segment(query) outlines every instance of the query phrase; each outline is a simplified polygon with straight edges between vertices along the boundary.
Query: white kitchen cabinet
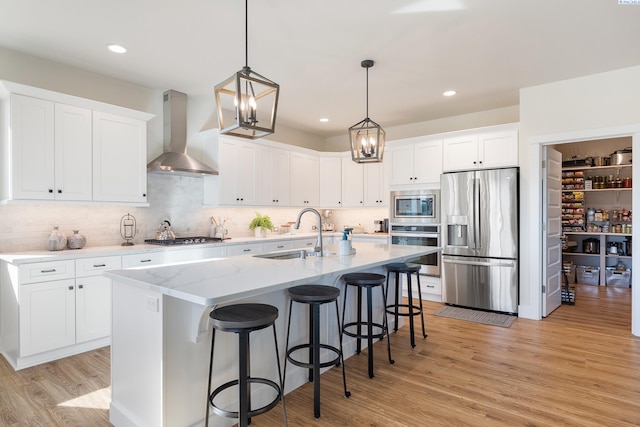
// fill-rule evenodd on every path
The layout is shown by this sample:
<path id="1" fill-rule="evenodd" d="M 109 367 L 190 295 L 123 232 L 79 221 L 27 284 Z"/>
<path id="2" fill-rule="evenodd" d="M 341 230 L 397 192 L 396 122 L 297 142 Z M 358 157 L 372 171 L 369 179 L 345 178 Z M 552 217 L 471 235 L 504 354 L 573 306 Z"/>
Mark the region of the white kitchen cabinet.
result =
<path id="1" fill-rule="evenodd" d="M 279 251 L 279 250 L 292 249 L 294 248 L 294 242 L 290 240 L 288 241 L 266 242 L 263 245 L 262 249 L 264 252 Z"/>
<path id="2" fill-rule="evenodd" d="M 518 166 L 518 143 L 517 130 L 512 127 L 451 137 L 443 140 L 443 171 L 451 171 L 490 168 Z"/>
<path id="3" fill-rule="evenodd" d="M 320 178 L 320 206 L 323 208 L 337 208 L 342 207 L 342 159 L 339 157 L 321 157 L 319 160 L 320 170 L 319 168 Z"/>
<path id="4" fill-rule="evenodd" d="M 297 152 L 291 152 L 291 206 L 298 207 L 315 207 L 319 206 L 319 187 L 319 157 L 308 154 Z"/>
<path id="5" fill-rule="evenodd" d="M 145 121 L 98 111 L 93 111 L 93 200 L 104 202 L 146 202 L 147 182 L 146 164 L 147 130 Z"/>
<path id="6" fill-rule="evenodd" d="M 343 157 L 342 160 L 342 207 L 364 207 L 364 165 L 359 163 L 354 162 L 351 158 Z"/>
<path id="7" fill-rule="evenodd" d="M 294 243 L 295 248 L 309 248 L 313 249 L 317 243 L 317 239 L 315 236 L 314 238 L 310 238 L 296 239 Z"/>
<path id="8" fill-rule="evenodd" d="M 122 268 L 126 268 L 145 267 L 154 265 L 158 265 L 166 262 L 167 251 L 155 251 L 151 252 L 148 252 L 136 254 L 122 255 Z"/>
<path id="9" fill-rule="evenodd" d="M 432 139 L 428 140 L 416 139 L 412 139 L 411 142 L 401 142 L 400 145 L 389 147 L 387 151 L 390 157 L 389 186 L 405 186 L 410 185 L 439 183 L 442 170 L 442 139 Z"/>
<path id="10" fill-rule="evenodd" d="M 91 110 L 81 108 L 16 94 L 10 96 L 11 141 L 5 141 L 7 153 L 11 153 L 10 158 L 5 159 L 5 173 L 10 172 L 10 177 L 3 191 L 5 199 L 42 200 L 64 200 L 87 201 L 92 199 L 91 160 L 92 149 L 91 144 Z"/>
<path id="11" fill-rule="evenodd" d="M 254 206 L 258 204 L 257 191 L 257 148 L 255 144 L 235 138 L 219 136 L 219 158 L 220 204 L 227 205 L 241 205 Z"/>
<path id="12" fill-rule="evenodd" d="M 370 163 L 364 164 L 364 207 L 385 207 L 389 205 L 389 187 L 387 178 L 390 162 L 382 163 Z"/>
<path id="13" fill-rule="evenodd" d="M 259 253 L 263 251 L 263 247 L 262 243 L 246 243 L 248 244 L 232 245 L 227 248 L 227 252 L 228 256 L 236 256 L 241 255 L 254 254 Z"/>
<path id="14" fill-rule="evenodd" d="M 20 356 L 24 357 L 63 347 L 69 346 L 75 343 L 75 279 L 70 279 L 20 285 L 20 307 L 19 314 Z"/>
<path id="15" fill-rule="evenodd" d="M 273 206 L 290 206 L 290 155 L 288 151 L 280 149 L 264 146 L 258 146 L 257 157 L 257 197 L 258 205 Z"/>

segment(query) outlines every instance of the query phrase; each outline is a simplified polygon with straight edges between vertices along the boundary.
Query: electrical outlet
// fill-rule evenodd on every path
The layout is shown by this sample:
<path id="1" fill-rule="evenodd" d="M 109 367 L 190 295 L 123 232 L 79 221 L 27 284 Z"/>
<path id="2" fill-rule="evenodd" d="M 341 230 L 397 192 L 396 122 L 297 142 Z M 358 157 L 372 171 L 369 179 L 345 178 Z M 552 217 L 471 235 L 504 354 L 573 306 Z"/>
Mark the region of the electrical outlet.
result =
<path id="1" fill-rule="evenodd" d="M 159 299 L 156 297 L 147 295 L 146 298 L 146 306 L 147 310 L 155 312 L 159 312 Z"/>

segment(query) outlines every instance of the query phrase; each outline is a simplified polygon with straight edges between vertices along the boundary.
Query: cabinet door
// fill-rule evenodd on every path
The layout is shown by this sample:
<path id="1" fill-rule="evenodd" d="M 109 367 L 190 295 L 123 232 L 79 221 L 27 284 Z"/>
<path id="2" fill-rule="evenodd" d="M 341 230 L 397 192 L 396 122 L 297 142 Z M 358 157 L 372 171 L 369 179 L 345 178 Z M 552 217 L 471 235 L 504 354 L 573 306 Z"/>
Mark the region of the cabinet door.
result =
<path id="1" fill-rule="evenodd" d="M 54 200 L 54 102 L 13 94 L 10 101 L 11 105 L 11 195 L 5 195 L 16 199 Z"/>
<path id="2" fill-rule="evenodd" d="M 386 167 L 385 163 L 369 163 L 364 165 L 364 206 L 369 207 L 381 207 L 388 206 L 389 200 L 389 189 L 386 180 Z"/>
<path id="3" fill-rule="evenodd" d="M 291 153 L 291 205 L 301 207 L 315 207 L 319 205 L 319 158 L 315 156 L 299 153 Z"/>
<path id="4" fill-rule="evenodd" d="M 146 122 L 125 117 L 94 111 L 93 116 L 93 201 L 128 202 L 145 202 L 147 189 L 146 173 Z"/>
<path id="5" fill-rule="evenodd" d="M 28 284 L 20 286 L 20 311 L 19 315 L 20 333 L 20 356 L 23 357 L 75 344 L 75 279 L 66 279 L 57 281 Z"/>
<path id="6" fill-rule="evenodd" d="M 335 208 L 342 207 L 342 160 L 338 157 L 323 157 L 319 159 L 320 169 L 320 205 L 324 208 Z"/>
<path id="7" fill-rule="evenodd" d="M 443 171 L 450 171 L 476 169 L 480 166 L 478 162 L 478 137 L 475 135 L 469 135 L 444 139 L 443 144 Z"/>
<path id="8" fill-rule="evenodd" d="M 360 207 L 364 206 L 364 165 L 353 161 L 350 157 L 344 157 L 342 160 L 342 207 Z"/>
<path id="9" fill-rule="evenodd" d="M 518 166 L 518 145 L 517 130 L 504 132 L 484 134 L 479 135 L 479 143 L 478 147 L 479 155 L 479 160 L 483 168 L 488 168 L 514 166 Z"/>
<path id="10" fill-rule="evenodd" d="M 220 204 L 233 205 L 258 205 L 257 188 L 257 149 L 256 145 L 233 138 L 221 138 L 219 147 Z"/>
<path id="11" fill-rule="evenodd" d="M 111 280 L 105 277 L 99 276 L 93 276 L 76 279 L 76 291 L 75 295 L 76 313 L 76 343 L 79 343 L 109 336 L 111 333 Z"/>
<path id="12" fill-rule="evenodd" d="M 258 146 L 257 149 L 257 178 L 256 182 L 257 194 L 257 204 L 267 206 L 288 206 L 290 203 L 290 193 L 289 178 L 290 174 L 289 155 L 287 151 L 269 147 Z"/>
<path id="13" fill-rule="evenodd" d="M 64 200 L 87 201 L 92 200 L 92 110 L 61 104 L 55 104 L 55 200 Z"/>
<path id="14" fill-rule="evenodd" d="M 440 183 L 440 176 L 443 170 L 442 163 L 442 140 L 435 140 L 415 144 L 414 149 L 414 174 L 415 176 L 414 183 L 422 184 L 427 183 Z"/>
<path id="15" fill-rule="evenodd" d="M 235 162 L 236 156 L 235 141 L 220 137 L 219 148 L 218 154 L 219 158 L 219 182 L 220 204 L 231 205 L 236 205 L 235 175 L 235 171 L 236 167 Z"/>
<path id="16" fill-rule="evenodd" d="M 391 149 L 387 149 L 386 157 L 390 157 L 390 168 L 389 185 L 392 186 L 412 184 L 416 177 L 414 174 L 414 156 L 413 145 L 404 145 Z"/>

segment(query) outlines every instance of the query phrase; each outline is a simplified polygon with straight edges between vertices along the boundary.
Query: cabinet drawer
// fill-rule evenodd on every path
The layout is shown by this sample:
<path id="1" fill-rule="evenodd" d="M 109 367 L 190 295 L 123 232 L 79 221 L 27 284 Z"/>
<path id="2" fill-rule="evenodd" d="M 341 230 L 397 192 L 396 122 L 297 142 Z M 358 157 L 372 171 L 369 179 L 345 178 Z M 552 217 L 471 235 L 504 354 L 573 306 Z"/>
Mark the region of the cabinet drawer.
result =
<path id="1" fill-rule="evenodd" d="M 313 238 L 314 239 L 310 239 L 296 240 L 294 244 L 295 244 L 295 248 L 314 248 L 317 242 L 317 239 Z"/>
<path id="2" fill-rule="evenodd" d="M 249 254 L 258 253 L 262 251 L 262 244 L 248 244 L 244 245 L 230 246 L 227 248 L 229 256 L 233 256 Z"/>
<path id="3" fill-rule="evenodd" d="M 264 243 L 263 246 L 263 250 L 266 252 L 276 251 L 286 249 L 293 249 L 294 245 L 292 241 L 279 241 L 281 242 L 276 242 Z"/>
<path id="4" fill-rule="evenodd" d="M 20 283 L 23 284 L 65 279 L 74 278 L 75 273 L 74 260 L 64 260 L 62 261 L 54 261 L 38 263 L 20 265 L 19 269 Z"/>
<path id="5" fill-rule="evenodd" d="M 152 253 L 136 254 L 126 255 L 122 256 L 122 268 L 144 267 L 149 266 L 161 264 L 165 262 L 165 252 L 150 252 Z"/>
<path id="6" fill-rule="evenodd" d="M 111 256 L 109 257 L 81 258 L 76 260 L 75 272 L 76 277 L 99 276 L 104 271 L 119 269 L 122 267 L 121 256 Z"/>

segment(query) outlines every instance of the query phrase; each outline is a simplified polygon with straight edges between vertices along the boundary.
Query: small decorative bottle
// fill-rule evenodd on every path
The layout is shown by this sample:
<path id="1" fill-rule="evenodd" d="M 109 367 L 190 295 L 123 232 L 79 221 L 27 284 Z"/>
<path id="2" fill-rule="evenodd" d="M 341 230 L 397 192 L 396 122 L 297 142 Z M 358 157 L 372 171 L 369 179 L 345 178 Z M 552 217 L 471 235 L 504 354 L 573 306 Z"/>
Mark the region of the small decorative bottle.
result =
<path id="1" fill-rule="evenodd" d="M 58 226 L 54 226 L 52 231 L 49 236 L 46 244 L 46 248 L 51 251 L 55 251 L 62 250 L 66 247 L 67 239 L 65 235 L 60 231 Z"/>
<path id="2" fill-rule="evenodd" d="M 73 230 L 73 235 L 68 238 L 68 248 L 71 249 L 80 249 L 84 247 L 86 243 L 86 239 L 83 235 L 79 234 L 79 230 Z"/>

